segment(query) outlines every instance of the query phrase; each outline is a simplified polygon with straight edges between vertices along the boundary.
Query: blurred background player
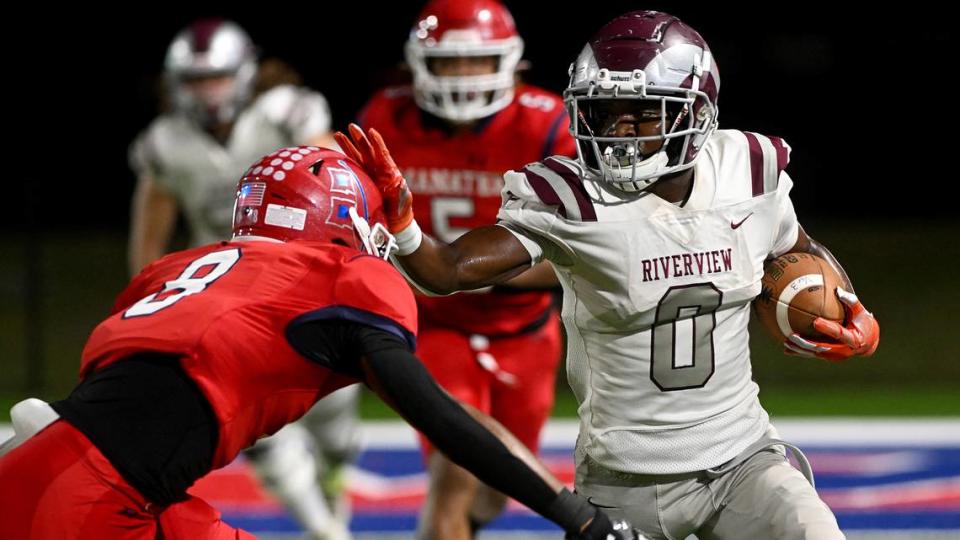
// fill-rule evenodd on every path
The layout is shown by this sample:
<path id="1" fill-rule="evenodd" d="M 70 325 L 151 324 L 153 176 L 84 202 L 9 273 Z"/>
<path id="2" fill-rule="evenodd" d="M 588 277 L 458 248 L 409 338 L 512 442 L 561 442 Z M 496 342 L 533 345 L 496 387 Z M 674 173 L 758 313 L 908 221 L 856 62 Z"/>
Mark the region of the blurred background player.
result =
<path id="1" fill-rule="evenodd" d="M 132 207 L 128 255 L 131 275 L 168 251 L 178 214 L 185 218 L 192 247 L 229 238 L 237 179 L 251 162 L 278 147 L 303 144 L 330 147 L 334 144 L 329 132 L 331 117 L 325 96 L 299 85 L 300 77 L 287 65 L 273 58 L 258 63 L 256 48 L 247 33 L 234 22 L 220 19 L 200 19 L 176 34 L 167 51 L 164 70 L 165 99 L 168 110 L 156 118 L 135 140 L 130 149 L 130 162 L 138 177 Z M 346 539 L 348 514 L 342 487 L 344 465 L 357 452 L 357 387 L 353 386 L 328 396 L 298 424 L 293 424 L 248 452 L 261 479 L 310 533 L 317 537 Z"/>
<path id="2" fill-rule="evenodd" d="M 219 511 L 186 491 L 208 472 L 228 465 L 242 449 L 303 415 L 317 400 L 341 387 L 362 382 L 452 458 L 562 527 L 570 540 L 638 540 L 626 522 L 611 523 L 605 514 L 568 490 L 518 441 L 487 415 L 456 402 L 435 383 L 414 354 L 417 328 L 415 299 L 403 278 L 385 259 L 398 247 L 385 228 L 382 198 L 369 177 L 343 154 L 314 146 L 279 149 L 254 163 L 238 182 L 233 239 L 173 253 L 147 266 L 122 291 L 108 317 L 91 333 L 80 359 L 80 381 L 67 398 L 50 404 L 37 399 L 24 400 L 10 413 L 20 431 L 0 448 L 0 536 L 5 540 L 246 540 L 254 537 L 222 521 Z"/>
<path id="3" fill-rule="evenodd" d="M 573 156 L 576 147 L 566 128 L 566 114 L 560 97 L 531 85 L 518 82 L 517 69 L 524 48 L 508 9 L 495 0 L 433 0 L 423 8 L 406 44 L 406 59 L 413 75 L 413 85 L 383 89 L 370 100 L 359 116 L 360 125 L 380 131 L 416 196 L 414 204 L 424 230 L 450 243 L 471 228 L 495 223 L 501 201 L 502 172 L 556 154 Z M 420 332 L 418 353 L 434 377 L 452 395 L 495 417 L 532 451 L 537 451 L 540 432 L 551 411 L 561 343 L 559 324 L 548 289 L 558 284 L 552 270 L 546 263 L 529 272 L 513 287 L 500 287 L 446 297 L 418 296 Z M 429 494 L 417 529 L 420 538 L 464 539 L 502 512 L 507 498 L 478 482 L 471 474 L 431 449 L 426 440 L 421 438 L 430 474 Z"/>

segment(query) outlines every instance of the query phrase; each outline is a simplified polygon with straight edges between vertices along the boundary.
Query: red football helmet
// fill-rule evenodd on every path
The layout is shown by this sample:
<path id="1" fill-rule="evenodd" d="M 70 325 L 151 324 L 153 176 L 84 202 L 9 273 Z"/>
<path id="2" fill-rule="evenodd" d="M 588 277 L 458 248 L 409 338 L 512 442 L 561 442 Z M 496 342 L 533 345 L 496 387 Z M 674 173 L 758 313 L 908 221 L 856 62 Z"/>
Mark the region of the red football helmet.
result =
<path id="1" fill-rule="evenodd" d="M 717 65 L 705 40 L 693 29 L 672 15 L 653 11 L 636 11 L 619 16 L 599 30 L 584 48 L 570 69 L 570 82 L 563 95 L 570 117 L 570 131 L 578 144 L 578 157 L 582 164 L 601 178 L 624 190 L 635 191 L 644 189 L 661 177 L 693 167 L 700 150 L 717 125 L 717 99 L 720 81 Z M 616 136 L 614 118 L 625 113 L 649 119 L 652 133 Z"/>
<path id="2" fill-rule="evenodd" d="M 406 59 L 413 72 L 416 103 L 427 112 L 451 121 L 469 121 L 489 116 L 506 107 L 513 100 L 516 68 L 523 51 L 523 42 L 516 30 L 512 16 L 502 4 L 495 0 L 432 0 L 423 9 L 406 45 Z M 496 73 L 482 75 L 440 76 L 431 71 L 430 59 L 444 57 L 497 57 Z"/>
<path id="3" fill-rule="evenodd" d="M 396 249 L 396 243 L 386 228 L 381 194 L 363 168 L 339 152 L 311 146 L 281 148 L 254 163 L 239 180 L 234 210 L 233 237 L 258 237 L 284 241 L 297 239 L 345 245 L 385 259 Z"/>

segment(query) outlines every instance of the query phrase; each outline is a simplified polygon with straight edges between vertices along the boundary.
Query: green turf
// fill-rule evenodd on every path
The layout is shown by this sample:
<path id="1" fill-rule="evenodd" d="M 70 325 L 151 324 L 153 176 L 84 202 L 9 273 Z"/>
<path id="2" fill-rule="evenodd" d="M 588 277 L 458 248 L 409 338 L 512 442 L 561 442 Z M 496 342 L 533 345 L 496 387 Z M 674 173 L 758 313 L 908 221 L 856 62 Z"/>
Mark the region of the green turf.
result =
<path id="1" fill-rule="evenodd" d="M 956 399 L 956 381 L 960 381 L 960 343 L 950 309 L 956 305 L 956 264 L 960 259 L 955 247 L 960 225 L 953 222 L 886 221 L 882 222 L 816 222 L 804 220 L 808 233 L 828 245 L 846 267 L 867 307 L 875 312 L 881 324 L 881 345 L 875 357 L 838 364 L 784 357 L 759 327 L 751 327 L 753 376 L 761 386 L 761 401 L 774 416 L 807 415 L 960 416 L 960 399 Z M 126 282 L 125 239 L 123 232 L 65 231 L 45 234 L 29 246 L 25 237 L 12 232 L 0 240 L 0 420 L 4 420 L 11 403 L 30 394 L 55 399 L 65 396 L 75 383 L 80 354 L 91 329 L 106 315 L 113 299 Z M 558 395 L 556 414 L 572 417 L 576 410 L 568 391 Z M 363 400 L 364 417 L 377 418 L 393 415 L 371 399 Z M 28 297 L 30 277 L 40 287 L 33 312 Z"/>
<path id="2" fill-rule="evenodd" d="M 761 389 L 761 401 L 768 412 L 775 417 L 800 416 L 843 416 L 906 417 L 915 416 L 960 417 L 960 400 L 956 396 L 956 389 L 948 387 L 919 387 L 894 390 L 883 388 L 857 388 L 851 389 L 837 388 L 801 389 L 776 388 Z M 370 392 L 364 392 L 361 402 L 361 415 L 368 419 L 381 419 L 398 418 L 396 414 Z M 576 417 L 576 403 L 570 391 L 558 392 L 553 413 L 553 417 Z"/>
<path id="3" fill-rule="evenodd" d="M 956 388 L 945 387 L 908 387 L 896 390 L 883 387 L 877 388 L 817 388 L 803 389 L 774 387 L 761 389 L 761 401 L 770 414 L 775 417 L 802 416 L 826 416 L 907 417 L 913 416 L 960 417 L 960 400 L 956 396 Z M 366 419 L 400 419 L 397 415 L 369 391 L 364 391 L 360 404 L 361 416 Z M 576 403 L 569 391 L 558 392 L 553 417 L 576 417 Z M 9 410 L 12 405 L 30 394 L 0 393 L 0 422 L 9 421 Z M 48 399 L 57 399 L 63 395 L 40 395 Z"/>

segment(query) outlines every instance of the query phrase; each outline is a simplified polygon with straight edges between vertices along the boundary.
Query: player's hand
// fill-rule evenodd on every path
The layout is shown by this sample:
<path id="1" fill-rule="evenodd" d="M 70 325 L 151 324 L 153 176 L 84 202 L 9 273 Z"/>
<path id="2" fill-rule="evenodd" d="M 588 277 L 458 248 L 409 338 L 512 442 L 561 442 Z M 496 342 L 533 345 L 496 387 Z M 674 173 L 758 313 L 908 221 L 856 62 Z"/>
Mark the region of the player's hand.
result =
<path id="1" fill-rule="evenodd" d="M 608 516 L 598 508 L 596 514 L 593 518 L 577 535 L 571 534 L 566 534 L 566 540 L 644 540 L 644 537 L 638 535 L 629 523 L 624 520 L 611 521 Z"/>
<path id="2" fill-rule="evenodd" d="M 785 353 L 789 355 L 816 357 L 832 361 L 841 361 L 853 356 L 871 356 L 875 351 L 879 343 L 879 325 L 873 314 L 866 310 L 855 294 L 846 291 L 838 287 L 837 294 L 846 311 L 846 326 L 823 318 L 816 318 L 813 325 L 816 330 L 836 341 L 813 341 L 794 334 L 785 342 Z"/>
<path id="3" fill-rule="evenodd" d="M 397 233 L 408 227 L 413 220 L 412 195 L 399 169 L 392 158 L 380 134 L 373 128 L 369 129 L 369 139 L 358 125 L 351 123 L 348 127 L 350 138 L 338 131 L 334 135 L 337 142 L 347 156 L 360 164 L 377 185 L 384 198 L 384 206 L 388 228 L 391 233 Z"/>

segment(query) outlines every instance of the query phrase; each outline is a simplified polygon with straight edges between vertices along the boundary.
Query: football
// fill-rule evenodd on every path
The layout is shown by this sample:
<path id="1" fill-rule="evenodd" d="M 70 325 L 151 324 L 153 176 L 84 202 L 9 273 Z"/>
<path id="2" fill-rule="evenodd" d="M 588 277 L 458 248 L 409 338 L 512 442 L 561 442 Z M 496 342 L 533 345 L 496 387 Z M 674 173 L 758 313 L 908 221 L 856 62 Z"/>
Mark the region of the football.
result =
<path id="1" fill-rule="evenodd" d="M 767 263 L 764 269 L 761 292 L 754 302 L 754 308 L 760 320 L 774 338 L 781 342 L 794 332 L 804 337 L 822 340 L 828 338 L 813 328 L 813 321 L 818 317 L 842 323 L 845 315 L 843 306 L 836 295 L 836 287 L 843 284 L 842 278 L 824 259 L 808 253 L 787 253 Z"/>

